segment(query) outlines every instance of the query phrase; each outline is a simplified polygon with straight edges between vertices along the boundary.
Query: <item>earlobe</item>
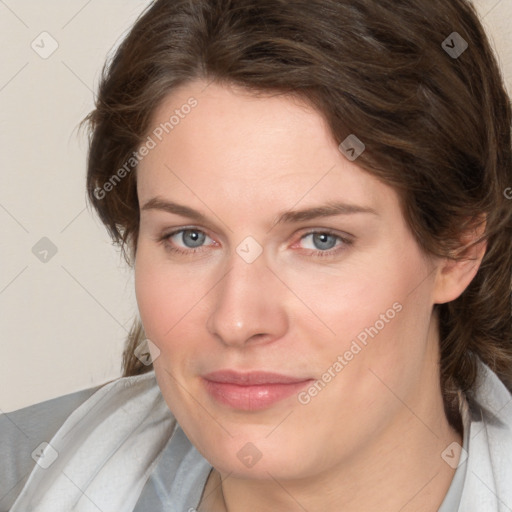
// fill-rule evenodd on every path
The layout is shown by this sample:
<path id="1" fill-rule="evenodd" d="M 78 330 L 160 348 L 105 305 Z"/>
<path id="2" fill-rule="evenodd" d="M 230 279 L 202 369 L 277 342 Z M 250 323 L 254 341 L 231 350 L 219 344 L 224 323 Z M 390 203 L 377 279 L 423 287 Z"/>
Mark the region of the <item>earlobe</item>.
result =
<path id="1" fill-rule="evenodd" d="M 473 229 L 470 236 L 465 236 L 463 240 L 464 244 L 454 257 L 446 258 L 439 261 L 433 298 L 435 304 L 443 304 L 457 299 L 469 285 L 476 275 L 486 251 L 487 247 L 487 241 L 481 238 L 485 229 L 485 223 L 477 229 Z"/>

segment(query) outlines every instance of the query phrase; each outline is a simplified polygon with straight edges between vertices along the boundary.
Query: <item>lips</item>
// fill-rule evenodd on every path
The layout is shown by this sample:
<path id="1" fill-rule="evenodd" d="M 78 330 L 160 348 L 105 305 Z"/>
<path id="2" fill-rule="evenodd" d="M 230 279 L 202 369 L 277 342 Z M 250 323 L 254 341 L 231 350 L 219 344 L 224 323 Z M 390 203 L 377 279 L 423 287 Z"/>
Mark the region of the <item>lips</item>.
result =
<path id="1" fill-rule="evenodd" d="M 315 379 L 295 377 L 275 373 L 265 372 L 252 372 L 244 373 L 231 370 L 223 370 L 207 374 L 202 377 L 206 390 L 216 402 L 233 409 L 245 411 L 255 411 L 268 408 L 298 392 Z"/>

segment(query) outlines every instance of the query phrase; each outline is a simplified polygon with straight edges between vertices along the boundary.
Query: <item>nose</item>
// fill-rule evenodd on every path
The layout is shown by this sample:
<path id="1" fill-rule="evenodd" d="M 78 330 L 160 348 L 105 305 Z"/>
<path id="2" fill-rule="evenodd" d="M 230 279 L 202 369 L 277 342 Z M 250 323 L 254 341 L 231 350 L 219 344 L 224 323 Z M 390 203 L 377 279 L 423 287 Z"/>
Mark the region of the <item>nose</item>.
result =
<path id="1" fill-rule="evenodd" d="M 268 267 L 264 253 L 252 263 L 248 263 L 235 252 L 231 256 L 229 269 L 221 280 L 211 293 L 211 313 L 208 317 L 207 328 L 209 332 L 227 346 L 243 348 L 248 344 L 258 343 L 263 344 L 269 343 L 284 336 L 288 328 L 288 317 L 286 311 L 286 300 L 284 286 Z"/>

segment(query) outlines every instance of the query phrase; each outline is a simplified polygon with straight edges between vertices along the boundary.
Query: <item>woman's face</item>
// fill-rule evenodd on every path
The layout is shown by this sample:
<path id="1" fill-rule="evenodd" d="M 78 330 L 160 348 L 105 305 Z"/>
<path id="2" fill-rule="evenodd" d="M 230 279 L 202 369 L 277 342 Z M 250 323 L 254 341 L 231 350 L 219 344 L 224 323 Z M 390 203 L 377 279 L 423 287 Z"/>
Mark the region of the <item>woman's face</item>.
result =
<path id="1" fill-rule="evenodd" d="M 197 81 L 174 91 L 156 111 L 149 135 L 154 142 L 136 171 L 141 217 L 135 268 L 137 300 L 146 334 L 159 351 L 154 363 L 157 379 L 166 402 L 191 441 L 219 471 L 249 478 L 303 478 L 326 471 L 400 445 L 395 433 L 413 429 L 440 396 L 437 374 L 437 336 L 431 312 L 435 297 L 436 267 L 421 252 L 404 220 L 396 193 L 343 155 L 318 112 L 290 96 L 257 97 L 241 90 Z"/>

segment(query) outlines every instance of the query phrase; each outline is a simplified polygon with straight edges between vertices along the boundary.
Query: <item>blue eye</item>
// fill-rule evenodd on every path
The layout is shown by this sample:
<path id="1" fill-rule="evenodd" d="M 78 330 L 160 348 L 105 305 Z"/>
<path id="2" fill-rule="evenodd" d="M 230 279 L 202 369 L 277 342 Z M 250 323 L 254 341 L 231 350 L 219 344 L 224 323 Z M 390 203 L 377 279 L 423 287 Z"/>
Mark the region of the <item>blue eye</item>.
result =
<path id="1" fill-rule="evenodd" d="M 184 244 L 186 246 L 190 248 L 195 248 L 200 247 L 204 242 L 207 236 L 203 232 L 196 230 L 183 230 L 177 233 L 181 235 L 181 240 Z"/>
<path id="2" fill-rule="evenodd" d="M 309 247 L 302 247 L 312 251 L 313 256 L 324 257 L 334 256 L 351 244 L 352 240 L 333 233 L 321 231 L 316 231 L 308 233 L 301 237 L 300 241 L 301 243 L 310 238 Z"/>
<path id="3" fill-rule="evenodd" d="M 312 237 L 312 241 L 315 249 L 321 250 L 322 251 L 329 250 L 335 247 L 339 237 L 326 233 L 310 233 L 303 238 L 303 240 L 307 237 Z"/>
<path id="4" fill-rule="evenodd" d="M 190 255 L 203 250 L 205 247 L 216 245 L 214 241 L 200 229 L 190 228 L 180 229 L 162 236 L 159 241 L 163 243 L 166 249 L 172 252 L 183 255 Z M 316 231 L 305 234 L 301 237 L 299 243 L 305 249 L 309 251 L 309 255 L 315 257 L 331 257 L 335 256 L 352 244 L 352 240 L 327 231 Z M 303 242 L 309 239 L 307 243 Z"/>
<path id="5" fill-rule="evenodd" d="M 190 228 L 188 229 L 184 229 L 178 230 L 163 236 L 160 241 L 164 243 L 167 249 L 173 252 L 184 254 L 194 253 L 204 245 L 207 239 L 211 240 L 202 230 Z"/>

